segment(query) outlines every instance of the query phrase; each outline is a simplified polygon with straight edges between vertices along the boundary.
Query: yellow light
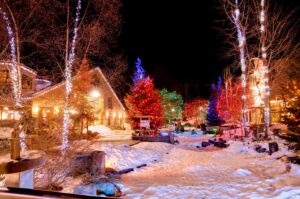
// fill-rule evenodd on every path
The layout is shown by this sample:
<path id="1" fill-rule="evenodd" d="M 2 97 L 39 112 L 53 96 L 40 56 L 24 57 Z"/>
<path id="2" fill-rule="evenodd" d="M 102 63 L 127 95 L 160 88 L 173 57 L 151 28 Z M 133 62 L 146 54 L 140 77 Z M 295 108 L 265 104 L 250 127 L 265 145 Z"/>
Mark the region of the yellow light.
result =
<path id="1" fill-rule="evenodd" d="M 39 111 L 39 107 L 36 105 L 35 104 L 32 108 L 32 113 L 33 115 L 37 115 Z"/>
<path id="2" fill-rule="evenodd" d="M 2 112 L 2 120 L 4 120 L 8 118 L 8 114 L 6 112 Z"/>
<path id="3" fill-rule="evenodd" d="M 59 112 L 59 107 L 54 107 L 54 114 L 58 114 Z"/>
<path id="4" fill-rule="evenodd" d="M 115 118 L 116 117 L 116 113 L 114 111 L 113 113 L 113 118 Z"/>
<path id="5" fill-rule="evenodd" d="M 101 95 L 100 94 L 98 90 L 93 90 L 90 92 L 90 96 L 93 98 L 97 98 Z"/>
<path id="6" fill-rule="evenodd" d="M 4 110 L 9 110 L 9 108 L 8 107 L 4 107 Z"/>
<path id="7" fill-rule="evenodd" d="M 73 114 L 77 113 L 76 112 L 76 110 L 74 109 L 70 109 L 70 113 Z"/>
<path id="8" fill-rule="evenodd" d="M 120 120 L 122 117 L 122 113 L 120 111 L 118 115 L 119 117 Z"/>

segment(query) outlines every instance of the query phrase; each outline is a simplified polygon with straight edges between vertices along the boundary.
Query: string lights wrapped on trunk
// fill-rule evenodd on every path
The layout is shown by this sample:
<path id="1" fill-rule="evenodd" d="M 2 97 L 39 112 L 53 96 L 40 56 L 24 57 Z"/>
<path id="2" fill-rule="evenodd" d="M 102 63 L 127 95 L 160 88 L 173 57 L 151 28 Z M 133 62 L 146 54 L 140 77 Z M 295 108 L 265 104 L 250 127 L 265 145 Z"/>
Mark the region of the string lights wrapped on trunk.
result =
<path id="1" fill-rule="evenodd" d="M 238 5 L 238 0 L 235 0 L 236 10 L 235 8 L 234 13 L 232 17 L 237 30 L 237 37 L 239 45 L 238 44 L 240 56 L 240 62 L 242 74 L 241 76 L 242 92 L 242 126 L 245 134 L 247 128 L 246 113 L 247 109 L 246 108 L 246 89 L 247 83 L 246 70 L 246 64 L 245 53 L 246 41 L 245 32 L 241 24 L 240 19 L 240 11 Z"/>
<path id="2" fill-rule="evenodd" d="M 74 61 L 75 57 L 75 53 L 76 41 L 78 34 L 78 24 L 80 17 L 81 4 L 81 0 L 78 0 L 77 3 L 76 11 L 76 15 L 73 32 L 73 37 L 71 43 L 71 48 L 70 53 L 66 52 L 66 57 L 65 76 L 66 82 L 65 86 L 66 94 L 65 105 L 63 117 L 63 125 L 62 144 L 61 148 L 64 153 L 67 150 L 68 146 L 69 123 L 70 114 L 69 105 L 69 101 L 70 95 L 72 91 L 72 68 Z M 68 48 L 68 41 L 67 42 L 67 50 Z M 67 40 L 68 40 L 68 36 L 67 35 Z"/>
<path id="3" fill-rule="evenodd" d="M 261 37 L 260 35 L 261 49 L 261 55 L 263 63 L 263 68 L 264 80 L 263 78 L 264 85 L 264 89 L 265 93 L 264 98 L 264 114 L 265 132 L 265 137 L 269 136 L 268 135 L 269 128 L 270 122 L 270 117 L 269 98 L 270 94 L 269 81 L 269 70 L 267 58 L 267 50 L 265 46 L 266 36 L 266 25 L 265 6 L 265 0 L 261 0 L 260 9 L 259 19 L 260 23 L 260 31 Z"/>

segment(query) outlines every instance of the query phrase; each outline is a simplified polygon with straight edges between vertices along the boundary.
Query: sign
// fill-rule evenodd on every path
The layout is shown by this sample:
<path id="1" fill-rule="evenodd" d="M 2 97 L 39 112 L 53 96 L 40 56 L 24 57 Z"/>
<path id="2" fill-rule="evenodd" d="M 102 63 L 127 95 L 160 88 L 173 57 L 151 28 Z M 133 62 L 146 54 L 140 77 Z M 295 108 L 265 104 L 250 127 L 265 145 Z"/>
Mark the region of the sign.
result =
<path id="1" fill-rule="evenodd" d="M 140 127 L 150 128 L 150 121 L 148 120 L 140 120 Z"/>

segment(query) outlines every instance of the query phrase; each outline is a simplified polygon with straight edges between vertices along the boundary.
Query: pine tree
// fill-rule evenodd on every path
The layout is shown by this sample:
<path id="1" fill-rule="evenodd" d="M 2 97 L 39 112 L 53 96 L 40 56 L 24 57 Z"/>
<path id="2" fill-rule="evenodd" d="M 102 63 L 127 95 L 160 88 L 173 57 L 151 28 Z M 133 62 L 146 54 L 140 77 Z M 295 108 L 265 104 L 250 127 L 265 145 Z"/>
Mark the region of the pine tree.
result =
<path id="1" fill-rule="evenodd" d="M 126 96 L 125 100 L 128 110 L 128 115 L 131 120 L 131 124 L 133 129 L 139 129 L 139 120 L 136 120 L 136 117 L 141 116 L 152 116 L 150 124 L 151 128 L 156 130 L 163 125 L 164 121 L 162 102 L 162 98 L 159 93 L 159 91 L 155 89 L 152 78 L 147 78 L 139 81 L 135 83 L 135 85 L 131 89 L 131 93 Z"/>
<path id="2" fill-rule="evenodd" d="M 283 123 L 287 124 L 289 130 L 300 135 L 300 83 L 294 80 L 293 80 L 287 88 L 287 94 L 289 95 L 289 99 L 288 99 L 286 104 L 286 108 L 283 114 Z"/>
<path id="3" fill-rule="evenodd" d="M 165 119 L 170 123 L 175 119 L 180 119 L 182 116 L 183 104 L 183 100 L 181 95 L 176 93 L 176 91 L 171 92 L 166 89 L 162 89 L 160 92 L 160 94 L 162 97 L 162 103 L 164 115 Z"/>
<path id="4" fill-rule="evenodd" d="M 216 89 L 216 85 L 213 83 L 211 87 L 211 96 L 209 100 L 209 107 L 208 111 L 207 116 L 208 125 L 215 126 L 220 125 L 222 123 L 218 115 L 217 111 L 216 102 L 220 95 L 222 81 L 220 77 L 218 83 L 218 85 Z"/>
<path id="5" fill-rule="evenodd" d="M 76 79 L 74 81 L 73 87 L 74 87 L 71 99 L 70 99 L 72 107 L 74 111 L 72 117 L 76 126 L 76 124 L 79 124 L 80 128 L 80 134 L 82 134 L 84 128 L 88 128 L 89 123 L 95 120 L 94 114 L 95 108 L 92 101 L 89 96 L 90 93 L 92 88 L 92 77 L 90 71 L 89 63 L 87 59 L 83 59 L 79 69 L 76 75 Z"/>
<path id="6" fill-rule="evenodd" d="M 146 73 L 142 65 L 142 62 L 140 58 L 137 58 L 136 62 L 135 63 L 136 70 L 135 71 L 134 75 L 133 80 L 135 83 L 139 81 L 144 80 L 146 77 Z"/>

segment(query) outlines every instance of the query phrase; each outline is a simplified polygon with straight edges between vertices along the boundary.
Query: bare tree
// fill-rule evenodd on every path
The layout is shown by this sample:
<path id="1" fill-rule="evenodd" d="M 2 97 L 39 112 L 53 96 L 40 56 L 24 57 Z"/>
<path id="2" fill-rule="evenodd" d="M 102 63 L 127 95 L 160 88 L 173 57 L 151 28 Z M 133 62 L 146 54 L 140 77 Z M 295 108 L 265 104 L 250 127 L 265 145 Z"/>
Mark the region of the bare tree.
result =
<path id="1" fill-rule="evenodd" d="M 245 48 L 245 62 L 248 68 L 247 73 L 252 72 L 254 66 L 250 59 L 257 57 L 263 60 L 264 73 L 265 93 L 264 103 L 265 109 L 265 136 L 268 136 L 269 118 L 269 98 L 271 88 L 269 82 L 269 76 L 274 70 L 278 71 L 281 66 L 277 64 L 279 59 L 290 59 L 296 55 L 296 53 L 299 49 L 299 43 L 297 43 L 296 36 L 298 33 L 297 25 L 299 21 L 294 15 L 294 10 L 288 12 L 283 7 L 283 6 L 275 2 L 265 1 L 264 0 L 238 1 L 225 0 L 223 3 L 225 12 L 230 20 L 232 20 L 232 16 L 236 10 L 238 5 L 240 16 L 240 23 L 247 41 Z M 240 47 L 238 44 L 234 30 L 236 25 L 234 22 L 229 28 L 225 28 L 225 33 L 227 37 L 227 41 L 231 46 L 228 52 L 231 55 L 240 55 Z"/>

